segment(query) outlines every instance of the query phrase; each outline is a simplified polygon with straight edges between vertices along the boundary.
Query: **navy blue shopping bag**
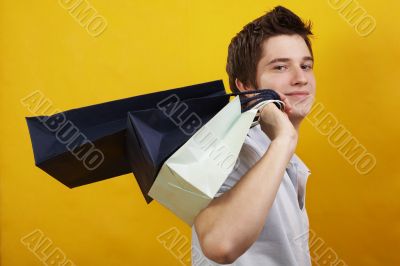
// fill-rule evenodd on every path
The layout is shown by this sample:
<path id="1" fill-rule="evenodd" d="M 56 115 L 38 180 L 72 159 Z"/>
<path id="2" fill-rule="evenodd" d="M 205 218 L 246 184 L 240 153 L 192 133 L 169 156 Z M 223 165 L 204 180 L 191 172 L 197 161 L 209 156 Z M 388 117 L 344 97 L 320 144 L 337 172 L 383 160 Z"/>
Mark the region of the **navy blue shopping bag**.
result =
<path id="1" fill-rule="evenodd" d="M 255 93 L 255 96 L 241 99 L 242 107 L 242 111 L 248 110 L 252 107 L 261 102 L 267 100 L 280 100 L 279 95 L 275 92 L 271 90 L 258 90 L 241 93 L 236 93 L 185 100 L 172 95 L 159 103 L 156 108 L 128 112 L 126 149 L 132 170 L 143 195 L 147 203 L 151 203 L 152 199 L 148 194 L 164 162 L 189 139 L 195 133 L 224 107 L 229 103 L 229 98 L 234 95 Z"/>
<path id="2" fill-rule="evenodd" d="M 147 195 L 151 187 L 154 182 L 158 172 L 164 162 L 170 155 L 184 144 L 200 127 L 206 123 L 222 109 L 229 101 L 229 96 L 223 95 L 214 97 L 207 97 L 185 100 L 175 99 L 165 100 L 158 108 L 136 111 L 132 111 L 128 113 L 127 139 L 127 152 L 132 171 L 147 203 L 151 202 L 152 198 Z"/>
<path id="3" fill-rule="evenodd" d="M 126 123 L 128 111 L 156 108 L 157 104 L 171 95 L 175 95 L 183 100 L 222 95 L 226 94 L 222 80 L 210 82 L 138 96 L 94 105 L 71 110 L 49 116 L 26 117 L 33 149 L 35 164 L 40 168 L 70 188 L 91 183 L 131 172 L 131 169 L 125 149 L 127 123 Z"/>

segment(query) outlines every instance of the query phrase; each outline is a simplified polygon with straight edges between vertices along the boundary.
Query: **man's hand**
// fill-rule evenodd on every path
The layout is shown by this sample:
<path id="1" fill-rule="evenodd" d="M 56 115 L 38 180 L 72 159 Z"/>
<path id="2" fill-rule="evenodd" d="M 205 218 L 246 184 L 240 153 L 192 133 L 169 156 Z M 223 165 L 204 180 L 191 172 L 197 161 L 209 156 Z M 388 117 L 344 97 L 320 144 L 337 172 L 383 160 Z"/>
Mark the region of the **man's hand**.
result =
<path id="1" fill-rule="evenodd" d="M 276 107 L 274 103 L 267 104 L 262 110 L 260 116 L 260 126 L 263 131 L 272 141 L 279 137 L 287 137 L 291 139 L 297 140 L 297 132 L 288 117 L 288 115 L 292 111 L 292 107 L 289 102 L 286 96 L 278 92 L 277 92 L 282 100 L 285 104 L 285 112 L 283 112 Z"/>

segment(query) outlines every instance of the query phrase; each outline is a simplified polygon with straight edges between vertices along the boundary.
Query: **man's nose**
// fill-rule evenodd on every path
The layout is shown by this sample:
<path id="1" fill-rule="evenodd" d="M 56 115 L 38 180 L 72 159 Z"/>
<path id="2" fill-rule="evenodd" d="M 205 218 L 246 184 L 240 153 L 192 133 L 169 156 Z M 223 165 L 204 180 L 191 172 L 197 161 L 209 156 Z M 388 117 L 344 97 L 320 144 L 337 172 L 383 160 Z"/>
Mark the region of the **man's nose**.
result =
<path id="1" fill-rule="evenodd" d="M 307 85 L 308 81 L 306 75 L 304 71 L 301 67 L 296 67 L 293 72 L 292 83 L 292 85 L 297 86 L 302 86 Z"/>

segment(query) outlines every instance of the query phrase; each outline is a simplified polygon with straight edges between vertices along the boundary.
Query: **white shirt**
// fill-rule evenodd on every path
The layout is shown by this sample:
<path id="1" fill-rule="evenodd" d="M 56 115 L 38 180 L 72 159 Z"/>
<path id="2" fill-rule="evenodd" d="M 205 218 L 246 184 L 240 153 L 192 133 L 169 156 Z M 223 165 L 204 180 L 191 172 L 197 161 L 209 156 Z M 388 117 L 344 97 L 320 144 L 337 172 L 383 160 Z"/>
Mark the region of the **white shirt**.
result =
<path id="1" fill-rule="evenodd" d="M 306 183 L 309 175 L 311 172 L 295 153 L 289 163 L 272 206 L 269 212 L 262 231 L 255 243 L 231 265 L 238 266 L 293 266 L 291 265 L 308 266 L 311 264 L 308 242 L 309 236 L 309 222 L 305 206 Z M 219 190 L 216 197 L 220 196 L 225 192 L 232 188 L 240 179 L 263 155 L 266 151 L 271 141 L 258 125 L 249 130 L 239 155 L 238 163 Z M 200 266 L 211 265 L 219 265 L 206 258 L 202 252 L 194 226 L 192 226 L 192 265 Z"/>

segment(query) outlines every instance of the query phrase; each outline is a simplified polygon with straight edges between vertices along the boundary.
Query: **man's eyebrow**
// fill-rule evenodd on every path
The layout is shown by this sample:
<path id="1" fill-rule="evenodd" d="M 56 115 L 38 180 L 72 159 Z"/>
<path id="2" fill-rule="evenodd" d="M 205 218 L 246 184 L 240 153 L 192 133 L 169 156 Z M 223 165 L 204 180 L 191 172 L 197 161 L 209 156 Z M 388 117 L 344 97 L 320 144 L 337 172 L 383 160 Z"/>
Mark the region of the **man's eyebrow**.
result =
<path id="1" fill-rule="evenodd" d="M 305 61 L 310 61 L 314 62 L 314 58 L 310 56 L 306 56 L 302 58 L 304 62 Z"/>
<path id="2" fill-rule="evenodd" d="M 288 62 L 292 60 L 289 58 L 276 58 L 272 60 L 268 63 L 266 64 L 268 65 L 278 62 Z M 309 56 L 306 56 L 301 59 L 304 61 L 314 61 L 313 57 Z"/>

